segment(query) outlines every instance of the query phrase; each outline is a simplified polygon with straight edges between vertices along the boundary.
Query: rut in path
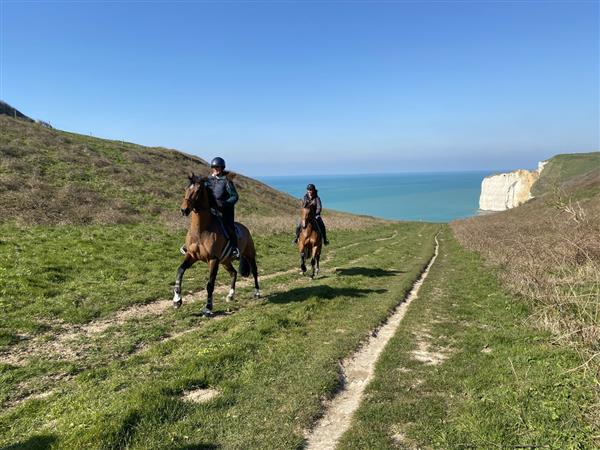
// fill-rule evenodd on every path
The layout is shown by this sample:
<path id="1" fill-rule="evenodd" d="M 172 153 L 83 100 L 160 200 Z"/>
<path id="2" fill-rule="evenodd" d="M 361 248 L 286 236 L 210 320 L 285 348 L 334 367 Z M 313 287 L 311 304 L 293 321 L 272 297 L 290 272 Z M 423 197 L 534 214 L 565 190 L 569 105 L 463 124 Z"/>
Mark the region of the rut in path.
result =
<path id="1" fill-rule="evenodd" d="M 325 414 L 307 436 L 307 449 L 321 450 L 334 449 L 345 431 L 349 428 L 353 414 L 359 407 L 364 390 L 373 377 L 375 364 L 387 343 L 394 335 L 404 316 L 410 304 L 417 296 L 418 292 L 437 256 L 439 251 L 439 245 L 436 234 L 435 239 L 435 251 L 422 274 L 413 285 L 411 290 L 382 327 L 368 341 L 360 350 L 342 362 L 342 389 L 326 406 Z"/>

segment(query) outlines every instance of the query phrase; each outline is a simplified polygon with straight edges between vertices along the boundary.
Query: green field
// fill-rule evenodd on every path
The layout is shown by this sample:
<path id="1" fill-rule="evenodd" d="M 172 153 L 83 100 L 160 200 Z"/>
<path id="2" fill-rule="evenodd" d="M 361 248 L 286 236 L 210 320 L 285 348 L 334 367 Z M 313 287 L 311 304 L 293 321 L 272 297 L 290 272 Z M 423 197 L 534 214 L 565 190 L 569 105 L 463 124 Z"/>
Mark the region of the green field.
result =
<path id="1" fill-rule="evenodd" d="M 503 448 L 593 449 L 597 445 L 600 430 L 587 422 L 594 409 L 593 374 L 570 370 L 580 364 L 580 358 L 574 350 L 559 346 L 550 334 L 537 331 L 529 320 L 531 307 L 507 294 L 499 283 L 495 272 L 485 268 L 481 258 L 463 249 L 449 233 L 444 233 L 440 240 L 442 249 L 419 295 L 418 304 L 413 304 L 395 336 L 390 341 L 377 365 L 375 378 L 367 390 L 361 408 L 357 411 L 352 429 L 344 437 L 339 449 L 378 448 L 492 449 Z"/>
<path id="2" fill-rule="evenodd" d="M 433 253 L 433 236 L 441 226 L 416 222 L 332 233 L 334 244 L 324 250 L 321 277 L 314 282 L 297 274 L 297 255 L 288 235 L 265 235 L 256 237 L 264 298 L 253 301 L 250 283 L 238 290 L 237 302 L 226 304 L 223 288 L 215 301 L 216 318 L 204 319 L 200 314 L 204 293 L 186 296 L 182 310 L 170 309 L 170 291 L 178 261 L 177 249 L 182 234 L 148 226 L 3 228 L 2 283 L 4 315 L 2 325 L 5 364 L 0 365 L 2 412 L 0 416 L 0 445 L 12 448 L 178 448 L 300 448 L 306 432 L 323 412 L 323 401 L 339 390 L 339 360 L 353 353 L 403 298 Z M 588 449 L 595 431 L 582 420 L 582 412 L 591 407 L 590 380 L 580 373 L 564 375 L 577 361 L 574 351 L 553 348 L 550 337 L 525 325 L 526 304 L 505 295 L 491 271 L 472 277 L 482 261 L 458 246 L 444 226 L 440 256 L 415 303 L 378 366 L 377 377 L 341 446 L 348 448 L 389 448 L 400 445 L 393 438 L 395 432 L 426 448 L 457 448 L 458 444 L 479 448 L 526 443 L 570 444 Z M 436 348 L 448 348 L 441 365 L 432 366 L 410 359 L 415 333 L 430 334 Z M 200 290 L 205 283 L 206 265 L 198 265 L 188 271 L 183 291 Z M 214 389 L 218 395 L 203 404 L 185 401 L 184 394 L 199 389 Z M 220 272 L 220 286 L 228 285 L 228 274 Z"/>

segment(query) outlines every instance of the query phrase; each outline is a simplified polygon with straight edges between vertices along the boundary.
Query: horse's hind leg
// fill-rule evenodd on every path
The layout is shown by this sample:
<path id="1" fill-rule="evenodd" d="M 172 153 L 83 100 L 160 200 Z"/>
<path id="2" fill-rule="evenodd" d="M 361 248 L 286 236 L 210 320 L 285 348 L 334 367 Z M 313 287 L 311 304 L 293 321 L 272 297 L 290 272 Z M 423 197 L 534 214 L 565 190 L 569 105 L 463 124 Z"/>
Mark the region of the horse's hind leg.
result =
<path id="1" fill-rule="evenodd" d="M 232 301 L 234 298 L 235 292 L 235 288 L 237 277 L 237 272 L 231 263 L 232 262 L 228 262 L 224 264 L 224 265 L 231 277 L 231 284 L 229 293 L 226 298 L 226 301 Z"/>
<path id="2" fill-rule="evenodd" d="M 206 287 L 207 291 L 207 302 L 205 307 L 202 312 L 202 314 L 208 317 L 213 315 L 212 311 L 213 307 L 213 294 L 217 276 L 219 263 L 218 259 L 212 259 L 208 261 L 209 267 L 209 280 Z"/>
<path id="3" fill-rule="evenodd" d="M 181 307 L 182 303 L 181 288 L 183 276 L 185 272 L 193 263 L 191 257 L 187 256 L 179 267 L 177 271 L 176 280 L 174 290 L 173 305 L 175 309 Z"/>
<path id="4" fill-rule="evenodd" d="M 251 258 L 250 263 L 252 274 L 254 279 L 255 291 L 254 297 L 259 299 L 261 295 L 258 280 L 258 271 L 257 267 L 256 258 Z"/>

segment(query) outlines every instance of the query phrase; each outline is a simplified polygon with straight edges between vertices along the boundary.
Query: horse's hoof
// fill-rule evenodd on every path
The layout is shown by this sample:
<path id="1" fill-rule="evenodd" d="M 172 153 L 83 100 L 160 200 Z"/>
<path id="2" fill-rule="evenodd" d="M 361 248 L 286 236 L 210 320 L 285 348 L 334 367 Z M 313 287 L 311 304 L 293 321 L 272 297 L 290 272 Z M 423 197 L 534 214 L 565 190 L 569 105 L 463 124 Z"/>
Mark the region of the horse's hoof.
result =
<path id="1" fill-rule="evenodd" d="M 175 293 L 173 299 L 173 306 L 175 309 L 179 309 L 182 305 L 182 296 L 177 293 Z"/>
<path id="2" fill-rule="evenodd" d="M 202 311 L 202 315 L 205 317 L 213 317 L 214 315 L 214 313 L 209 309 L 205 307 Z"/>

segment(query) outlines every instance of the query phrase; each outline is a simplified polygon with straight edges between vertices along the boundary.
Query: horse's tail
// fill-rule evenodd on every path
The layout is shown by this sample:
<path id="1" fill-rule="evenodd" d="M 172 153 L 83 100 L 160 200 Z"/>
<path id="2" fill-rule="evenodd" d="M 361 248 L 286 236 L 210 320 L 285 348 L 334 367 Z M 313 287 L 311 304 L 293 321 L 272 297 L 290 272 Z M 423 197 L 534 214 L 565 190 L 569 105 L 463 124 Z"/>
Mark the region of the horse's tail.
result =
<path id="1" fill-rule="evenodd" d="M 249 262 L 247 258 L 243 256 L 240 257 L 239 272 L 242 277 L 247 277 L 249 276 L 251 271 L 251 267 Z"/>

